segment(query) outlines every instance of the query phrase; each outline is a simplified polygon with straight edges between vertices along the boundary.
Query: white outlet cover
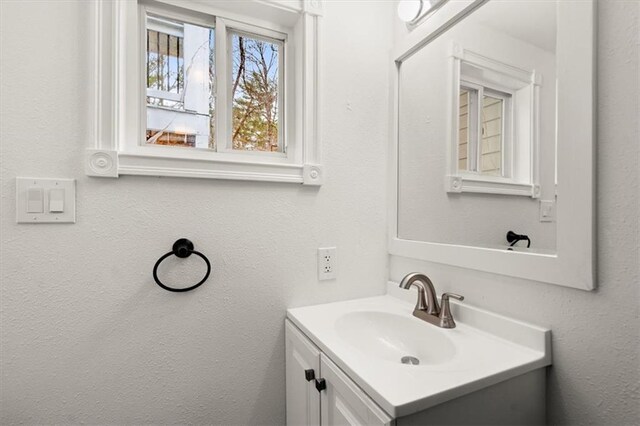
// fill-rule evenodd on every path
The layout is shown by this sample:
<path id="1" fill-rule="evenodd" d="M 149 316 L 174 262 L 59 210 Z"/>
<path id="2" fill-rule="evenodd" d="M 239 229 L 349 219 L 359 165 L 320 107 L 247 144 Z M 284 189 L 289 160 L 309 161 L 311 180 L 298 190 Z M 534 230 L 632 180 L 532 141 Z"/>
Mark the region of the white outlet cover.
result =
<path id="1" fill-rule="evenodd" d="M 318 248 L 318 280 L 329 280 L 337 278 L 337 251 L 336 247 L 330 247 L 326 248 Z"/>

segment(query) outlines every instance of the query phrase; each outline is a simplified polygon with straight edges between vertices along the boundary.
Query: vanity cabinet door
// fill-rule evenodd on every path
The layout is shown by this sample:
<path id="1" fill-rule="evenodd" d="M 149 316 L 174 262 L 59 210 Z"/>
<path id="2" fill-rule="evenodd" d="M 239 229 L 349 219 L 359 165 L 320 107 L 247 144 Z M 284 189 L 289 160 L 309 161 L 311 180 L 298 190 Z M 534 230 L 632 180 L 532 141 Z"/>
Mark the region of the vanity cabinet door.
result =
<path id="1" fill-rule="evenodd" d="M 286 339 L 286 420 L 288 426 L 312 426 L 320 424 L 320 397 L 315 385 L 316 379 L 320 379 L 320 352 L 292 323 L 287 320 L 285 329 Z"/>
<path id="2" fill-rule="evenodd" d="M 359 425 L 366 426 L 388 426 L 395 425 L 395 421 L 391 418 L 381 409 L 352 381 L 335 364 L 322 353 L 321 358 L 321 365 L 322 377 L 325 381 L 326 387 L 321 393 L 322 426 L 354 426 Z"/>

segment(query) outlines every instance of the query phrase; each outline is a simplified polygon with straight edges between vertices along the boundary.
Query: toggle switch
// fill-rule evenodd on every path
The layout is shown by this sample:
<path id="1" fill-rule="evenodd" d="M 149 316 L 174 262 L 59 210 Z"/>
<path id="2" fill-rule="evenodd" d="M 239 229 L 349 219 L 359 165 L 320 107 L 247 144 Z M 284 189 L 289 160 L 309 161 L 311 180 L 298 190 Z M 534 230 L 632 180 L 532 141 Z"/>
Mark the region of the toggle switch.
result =
<path id="1" fill-rule="evenodd" d="M 64 208 L 65 190 L 63 189 L 51 189 L 49 192 L 49 213 L 64 213 Z"/>
<path id="2" fill-rule="evenodd" d="M 28 188 L 27 193 L 27 213 L 43 213 L 43 203 L 44 205 L 43 194 L 44 192 L 42 187 L 31 187 L 33 188 Z"/>

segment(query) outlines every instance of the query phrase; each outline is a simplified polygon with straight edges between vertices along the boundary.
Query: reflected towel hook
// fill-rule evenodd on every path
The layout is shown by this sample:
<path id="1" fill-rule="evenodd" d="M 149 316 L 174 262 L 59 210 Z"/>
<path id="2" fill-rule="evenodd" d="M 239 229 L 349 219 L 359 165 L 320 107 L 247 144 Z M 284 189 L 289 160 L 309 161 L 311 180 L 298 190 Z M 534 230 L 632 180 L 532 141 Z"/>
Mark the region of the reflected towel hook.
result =
<path id="1" fill-rule="evenodd" d="M 185 238 L 183 238 L 176 241 L 172 246 L 172 250 L 159 258 L 153 269 L 153 277 L 156 283 L 162 288 L 168 291 L 175 292 L 185 292 L 193 290 L 205 282 L 209 277 L 211 270 L 211 265 L 207 257 L 203 254 L 195 250 L 192 242 Z M 207 272 L 202 280 L 193 286 L 182 288 L 172 288 L 162 283 L 157 276 L 157 270 L 161 262 L 171 255 L 174 255 L 180 258 L 188 258 L 192 253 L 202 258 L 206 264 L 207 268 Z"/>
<path id="2" fill-rule="evenodd" d="M 508 241 L 510 243 L 510 247 L 513 247 L 516 243 L 520 241 L 525 240 L 527 241 L 527 248 L 530 248 L 531 242 L 531 241 L 528 235 L 522 234 L 516 234 L 516 233 L 512 231 L 508 231 L 506 235 L 507 243 Z"/>

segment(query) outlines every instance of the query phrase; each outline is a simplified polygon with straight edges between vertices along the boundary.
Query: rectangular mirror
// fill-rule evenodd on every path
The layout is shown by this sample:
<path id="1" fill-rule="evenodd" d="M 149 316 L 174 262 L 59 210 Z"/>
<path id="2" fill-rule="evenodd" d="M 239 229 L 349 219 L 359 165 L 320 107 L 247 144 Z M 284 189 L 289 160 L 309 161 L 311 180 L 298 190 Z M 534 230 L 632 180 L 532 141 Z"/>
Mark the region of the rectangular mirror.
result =
<path id="1" fill-rule="evenodd" d="M 593 289 L 593 207 L 594 1 L 570 2 L 547 0 L 484 1 L 457 2 L 459 10 L 442 8 L 439 12 L 440 25 L 417 27 L 394 52 L 395 93 L 392 200 L 390 238 L 390 253 L 585 289 Z"/>

